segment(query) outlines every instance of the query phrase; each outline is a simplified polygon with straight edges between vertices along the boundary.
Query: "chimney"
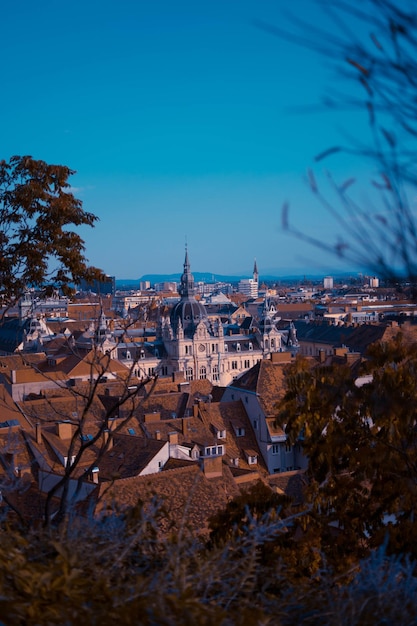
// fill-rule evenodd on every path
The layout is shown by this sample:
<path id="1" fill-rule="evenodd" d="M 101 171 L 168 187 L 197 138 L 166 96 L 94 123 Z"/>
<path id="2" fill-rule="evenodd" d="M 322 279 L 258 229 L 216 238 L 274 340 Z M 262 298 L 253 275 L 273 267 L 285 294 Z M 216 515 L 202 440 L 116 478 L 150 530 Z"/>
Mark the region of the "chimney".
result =
<path id="1" fill-rule="evenodd" d="M 154 412 L 150 413 L 146 413 L 144 416 L 144 422 L 147 423 L 157 422 L 161 420 L 160 412 Z"/>
<path id="2" fill-rule="evenodd" d="M 103 443 L 105 447 L 107 444 L 107 449 L 110 450 L 113 446 L 113 437 L 110 437 L 110 431 L 107 429 L 103 431 Z"/>
<path id="3" fill-rule="evenodd" d="M 42 444 L 42 430 L 41 423 L 37 422 L 35 427 L 36 433 L 36 443 L 38 444 Z"/>
<path id="4" fill-rule="evenodd" d="M 360 358 L 360 354 L 356 352 L 349 352 L 345 354 L 345 360 L 346 364 L 350 365 L 352 364 Z"/>
<path id="5" fill-rule="evenodd" d="M 203 457 L 201 461 L 201 468 L 204 474 L 208 479 L 221 477 L 223 472 L 222 461 L 222 456 L 216 456 L 214 457 Z"/>
<path id="6" fill-rule="evenodd" d="M 178 444 L 178 433 L 176 432 L 172 432 L 168 433 L 168 440 L 170 444 L 174 445 Z"/>
<path id="7" fill-rule="evenodd" d="M 159 441 L 161 440 L 161 433 L 158 429 L 156 432 L 155 430 L 155 439 Z"/>
<path id="8" fill-rule="evenodd" d="M 188 433 L 188 419 L 186 418 L 182 418 L 181 423 L 182 429 L 182 433 L 183 435 L 187 435 Z"/>
<path id="9" fill-rule="evenodd" d="M 59 438 L 63 440 L 67 439 L 71 439 L 72 435 L 72 424 L 68 421 L 63 421 L 61 422 L 57 422 L 56 427 L 57 425 L 57 431 L 56 431 Z"/>
<path id="10" fill-rule="evenodd" d="M 98 467 L 94 467 L 92 470 L 92 482 L 96 484 L 98 484 L 99 480 L 99 469 Z"/>

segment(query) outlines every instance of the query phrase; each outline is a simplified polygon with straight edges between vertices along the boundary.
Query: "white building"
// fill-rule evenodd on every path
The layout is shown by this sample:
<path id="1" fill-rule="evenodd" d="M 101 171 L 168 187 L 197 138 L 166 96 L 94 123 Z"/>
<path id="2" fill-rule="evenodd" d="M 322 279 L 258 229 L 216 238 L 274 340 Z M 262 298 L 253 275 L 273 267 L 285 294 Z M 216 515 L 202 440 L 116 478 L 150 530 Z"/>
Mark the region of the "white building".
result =
<path id="1" fill-rule="evenodd" d="M 209 318 L 204 304 L 196 299 L 196 291 L 187 251 L 179 289 L 180 299 L 173 307 L 169 316 L 160 316 L 155 341 L 144 342 L 139 346 L 118 344 L 118 358 L 128 366 L 135 365 L 139 376 L 150 375 L 154 372 L 164 376 L 171 376 L 179 381 L 184 381 L 209 379 L 213 384 L 225 386 L 265 357 L 274 352 L 294 350 L 297 342 L 293 329 L 278 330 L 276 326 L 276 310 L 266 301 L 260 319 L 254 320 L 250 328 L 243 330 L 236 324 L 223 324 L 219 318 Z"/>
<path id="2" fill-rule="evenodd" d="M 325 276 L 323 280 L 323 286 L 325 290 L 328 289 L 333 289 L 334 285 L 334 281 L 332 276 Z"/>
<path id="3" fill-rule="evenodd" d="M 239 281 L 238 286 L 238 291 L 249 298 L 257 298 L 259 291 L 259 275 L 256 260 L 255 258 L 253 273 L 253 277 L 248 279 L 243 279 Z"/>

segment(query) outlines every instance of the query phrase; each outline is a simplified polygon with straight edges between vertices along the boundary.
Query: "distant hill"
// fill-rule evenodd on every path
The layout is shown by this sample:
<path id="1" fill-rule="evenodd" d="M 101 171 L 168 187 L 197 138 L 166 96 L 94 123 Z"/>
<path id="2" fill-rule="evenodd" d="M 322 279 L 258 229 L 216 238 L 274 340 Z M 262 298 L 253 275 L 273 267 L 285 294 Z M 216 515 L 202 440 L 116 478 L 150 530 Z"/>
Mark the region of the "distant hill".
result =
<path id="1" fill-rule="evenodd" d="M 192 272 L 195 282 L 205 282 L 209 283 L 214 282 L 237 282 L 243 278 L 250 277 L 246 275 L 241 275 L 237 276 L 213 274 L 208 272 L 196 272 Z M 180 282 L 182 273 L 175 273 L 177 274 L 161 275 L 145 275 L 139 280 L 144 281 L 150 281 L 151 283 L 162 282 Z"/>
<path id="2" fill-rule="evenodd" d="M 332 275 L 335 279 L 340 280 L 343 278 L 347 279 L 358 276 L 358 271 L 342 272 L 333 272 L 318 274 L 303 273 L 301 270 L 294 270 L 288 269 L 281 271 L 268 270 L 268 274 L 260 274 L 259 280 L 261 285 L 262 282 L 291 282 L 308 280 L 314 282 L 322 282 L 324 275 Z M 147 274 L 137 279 L 116 279 L 116 287 L 119 289 L 123 288 L 130 289 L 139 289 L 140 282 L 148 281 L 152 284 L 164 282 L 175 282 L 180 283 L 182 273 L 176 273 L 174 274 Z M 242 279 L 252 277 L 252 273 L 237 275 L 223 275 L 206 272 L 193 272 L 195 282 L 203 282 L 208 283 L 215 282 L 236 283 Z"/>

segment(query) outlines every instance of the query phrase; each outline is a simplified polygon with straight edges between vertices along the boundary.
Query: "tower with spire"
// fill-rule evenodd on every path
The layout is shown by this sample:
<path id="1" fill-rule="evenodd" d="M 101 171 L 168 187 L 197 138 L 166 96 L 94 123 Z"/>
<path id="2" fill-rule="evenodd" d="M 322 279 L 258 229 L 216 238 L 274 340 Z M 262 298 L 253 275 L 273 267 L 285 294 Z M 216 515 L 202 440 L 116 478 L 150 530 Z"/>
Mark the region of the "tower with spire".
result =
<path id="1" fill-rule="evenodd" d="M 253 275 L 253 279 L 258 285 L 259 283 L 259 275 L 257 266 L 256 257 L 254 261 Z"/>

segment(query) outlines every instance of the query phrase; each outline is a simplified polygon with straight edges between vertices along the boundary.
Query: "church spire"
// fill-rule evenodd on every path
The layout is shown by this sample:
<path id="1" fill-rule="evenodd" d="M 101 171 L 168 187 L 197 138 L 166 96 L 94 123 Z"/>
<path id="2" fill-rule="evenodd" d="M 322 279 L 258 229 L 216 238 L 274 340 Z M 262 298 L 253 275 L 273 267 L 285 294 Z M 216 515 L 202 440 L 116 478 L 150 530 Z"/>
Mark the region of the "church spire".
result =
<path id="1" fill-rule="evenodd" d="M 253 280 L 258 283 L 259 281 L 259 275 L 257 266 L 256 257 L 254 261 L 253 276 Z"/>
<path id="2" fill-rule="evenodd" d="M 185 252 L 184 271 L 181 277 L 181 284 L 179 288 L 179 292 L 182 297 L 191 297 L 195 295 L 194 288 L 194 278 L 192 274 L 191 275 L 190 264 L 188 254 L 188 249 L 186 244 Z"/>

